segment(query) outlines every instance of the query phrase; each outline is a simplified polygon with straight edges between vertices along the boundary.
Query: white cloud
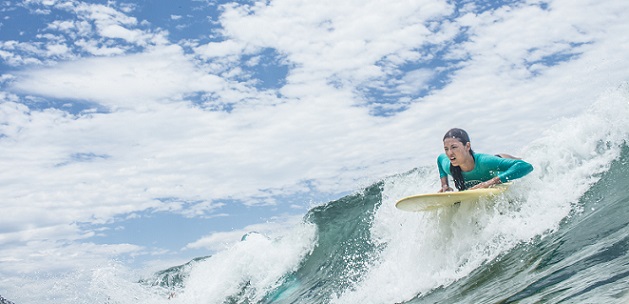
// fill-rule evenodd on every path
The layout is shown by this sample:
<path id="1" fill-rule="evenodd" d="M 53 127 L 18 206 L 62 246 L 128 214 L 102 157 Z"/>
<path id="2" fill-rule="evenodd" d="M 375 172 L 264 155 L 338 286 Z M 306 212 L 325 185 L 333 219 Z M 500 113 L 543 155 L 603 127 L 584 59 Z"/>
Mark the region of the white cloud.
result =
<path id="1" fill-rule="evenodd" d="M 238 6 L 227 6 L 221 20 L 227 35 L 235 40 L 262 47 L 271 47 L 286 55 L 288 60 L 296 65 L 288 79 L 289 86 L 302 84 L 304 76 L 314 77 L 322 80 L 334 76 L 354 86 L 378 77 L 383 77 L 384 73 L 376 64 L 381 61 L 398 56 L 416 56 L 412 50 L 419 48 L 425 43 L 437 43 L 447 37 L 437 38 L 424 26 L 423 22 L 452 13 L 452 7 L 443 2 L 425 1 L 388 4 L 379 1 L 367 2 L 362 1 L 338 3 L 326 1 L 275 1 L 267 6 L 258 4 L 252 7 Z M 266 29 L 261 32 L 259 28 Z"/>
<path id="2" fill-rule="evenodd" d="M 47 46 L 47 50 L 48 50 L 47 56 L 51 57 L 64 55 L 69 54 L 70 49 L 64 44 L 52 44 Z"/>
<path id="3" fill-rule="evenodd" d="M 15 83 L 14 88 L 20 91 L 57 98 L 63 98 L 96 101 L 106 106 L 115 107 L 133 107 L 137 104 L 153 103 L 157 101 L 174 98 L 180 98 L 184 95 L 199 91 L 217 91 L 222 89 L 225 84 L 221 79 L 215 76 L 206 74 L 195 68 L 189 60 L 183 55 L 180 47 L 176 46 L 157 47 L 146 53 L 141 54 L 104 58 L 91 58 L 60 64 L 54 67 L 28 71 L 18 74 L 23 77 Z M 124 50 L 115 49 L 109 53 L 120 53 Z"/>
<path id="4" fill-rule="evenodd" d="M 127 254 L 137 254 L 142 253 L 143 248 L 139 246 L 128 244 L 107 245 L 86 243 L 73 243 L 59 244 L 54 241 L 41 240 L 43 241 L 30 241 L 28 246 L 17 246 L 5 247 L 3 256 L 14 257 L 11 259 L 0 260 L 1 269 L 0 274 L 6 275 L 15 273 L 20 274 L 49 273 L 61 270 L 74 269 L 92 269 L 110 263 L 111 260 L 117 256 Z"/>
<path id="5" fill-rule="evenodd" d="M 271 238 L 283 235 L 295 227 L 301 219 L 301 217 L 294 217 L 283 218 L 276 222 L 260 224 L 250 225 L 241 229 L 234 230 L 227 232 L 216 232 L 201 238 L 194 242 L 187 244 L 183 249 L 206 249 L 212 252 L 220 251 L 228 248 L 245 238 L 250 234 L 260 235 L 264 237 Z"/>
<path id="6" fill-rule="evenodd" d="M 111 56 L 124 54 L 126 51 L 126 49 L 118 46 L 113 47 L 103 46 L 99 41 L 93 40 L 80 39 L 75 41 L 74 44 L 82 49 L 82 50 L 87 52 L 92 55 L 99 56 Z"/>
<path id="7" fill-rule="evenodd" d="M 70 32 L 70 31 L 75 29 L 76 25 L 75 22 L 66 20 L 55 20 L 48 25 L 48 29 L 61 31 L 62 32 Z"/>
<path id="8" fill-rule="evenodd" d="M 428 89 L 428 83 L 434 76 L 434 72 L 430 70 L 426 69 L 419 69 L 406 73 L 397 89 L 400 93 L 405 94 L 413 95 L 418 93 L 422 90 Z"/>
<path id="9" fill-rule="evenodd" d="M 197 47 L 195 51 L 199 54 L 206 57 L 210 58 L 214 57 L 231 56 L 235 56 L 239 55 L 244 47 L 238 43 L 231 40 L 221 42 L 213 42 Z"/>
<path id="10" fill-rule="evenodd" d="M 39 45 L 35 43 L 25 43 L 12 40 L 0 42 L 0 58 L 9 65 L 12 66 L 33 65 L 43 63 L 39 59 L 31 57 L 32 54 L 36 55 L 45 55 L 45 51 L 40 49 Z"/>
<path id="11" fill-rule="evenodd" d="M 93 20 L 99 27 L 103 26 L 107 26 L 116 24 L 120 25 L 133 26 L 137 24 L 137 19 L 118 11 L 112 7 L 99 4 L 91 4 L 80 2 L 76 6 L 76 11 L 79 15 L 87 18 Z"/>
<path id="12" fill-rule="evenodd" d="M 139 37 L 140 37 L 142 32 L 138 30 L 133 31 L 116 24 L 111 25 L 103 26 L 99 28 L 99 32 L 101 36 L 108 38 L 120 38 L 130 42 L 137 42 Z"/>
<path id="13" fill-rule="evenodd" d="M 112 7 L 98 4 L 89 4 L 77 1 L 55 2 L 30 1 L 22 5 L 29 7 L 46 7 L 41 13 L 52 16 L 52 10 L 62 15 L 69 13 L 75 14 L 75 18 L 68 20 L 54 20 L 41 29 L 42 33 L 35 36 L 39 39 L 27 42 L 7 41 L 0 41 L 0 57 L 12 66 L 37 65 L 43 64 L 52 65 L 59 60 L 67 60 L 82 56 L 84 52 L 98 56 L 120 55 L 138 47 L 144 48 L 167 43 L 166 32 L 158 29 L 154 31 L 141 29 L 146 24 Z M 122 5 L 123 11 L 130 12 L 126 5 Z M 66 43 L 66 37 L 71 39 L 72 43 Z"/>

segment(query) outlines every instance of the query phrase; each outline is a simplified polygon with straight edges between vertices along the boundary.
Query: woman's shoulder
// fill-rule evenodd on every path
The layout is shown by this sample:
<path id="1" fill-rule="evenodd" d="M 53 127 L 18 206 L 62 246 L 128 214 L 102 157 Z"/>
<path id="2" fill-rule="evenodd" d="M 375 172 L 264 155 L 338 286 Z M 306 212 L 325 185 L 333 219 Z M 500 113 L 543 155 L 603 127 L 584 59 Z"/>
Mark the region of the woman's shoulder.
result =
<path id="1" fill-rule="evenodd" d="M 478 153 L 474 153 L 475 162 L 483 164 L 493 165 L 496 163 L 500 163 L 506 160 L 494 154 Z"/>
<path id="2" fill-rule="evenodd" d="M 476 159 L 483 159 L 500 158 L 497 156 L 492 154 L 480 153 L 474 153 L 475 160 Z"/>

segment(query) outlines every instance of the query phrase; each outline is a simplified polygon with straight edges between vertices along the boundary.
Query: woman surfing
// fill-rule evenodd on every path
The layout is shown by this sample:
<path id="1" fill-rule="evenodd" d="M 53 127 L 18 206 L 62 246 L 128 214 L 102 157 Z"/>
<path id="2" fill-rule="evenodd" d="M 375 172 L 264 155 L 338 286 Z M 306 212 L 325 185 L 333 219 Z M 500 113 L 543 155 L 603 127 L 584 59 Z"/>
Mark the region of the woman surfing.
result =
<path id="1" fill-rule="evenodd" d="M 456 188 L 460 191 L 471 189 L 487 188 L 499 184 L 523 177 L 533 171 L 532 165 L 520 159 L 507 154 L 500 154 L 496 155 L 476 153 L 471 149 L 471 145 L 469 137 L 466 131 L 457 128 L 453 128 L 447 132 L 443 138 L 444 150 L 445 153 L 438 156 L 437 161 L 441 182 L 441 189 L 437 192 L 442 192 L 453 191 L 448 182 L 448 175 L 452 175 Z"/>

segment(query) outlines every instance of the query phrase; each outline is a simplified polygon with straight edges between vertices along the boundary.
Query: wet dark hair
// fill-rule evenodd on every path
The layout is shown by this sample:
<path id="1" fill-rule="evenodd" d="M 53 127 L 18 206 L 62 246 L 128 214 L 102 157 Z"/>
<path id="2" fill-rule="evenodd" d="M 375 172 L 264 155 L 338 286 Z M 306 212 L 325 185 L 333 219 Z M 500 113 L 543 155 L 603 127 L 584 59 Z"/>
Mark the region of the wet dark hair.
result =
<path id="1" fill-rule="evenodd" d="M 456 166 L 450 165 L 450 172 L 453 178 L 456 188 L 460 191 L 466 190 L 465 181 L 460 166 Z M 450 129 L 444 136 L 443 140 L 450 138 L 454 138 L 460 141 L 464 145 L 470 142 L 469 136 L 465 130 L 457 128 Z M 474 153 L 473 150 L 469 150 L 473 157 Z"/>

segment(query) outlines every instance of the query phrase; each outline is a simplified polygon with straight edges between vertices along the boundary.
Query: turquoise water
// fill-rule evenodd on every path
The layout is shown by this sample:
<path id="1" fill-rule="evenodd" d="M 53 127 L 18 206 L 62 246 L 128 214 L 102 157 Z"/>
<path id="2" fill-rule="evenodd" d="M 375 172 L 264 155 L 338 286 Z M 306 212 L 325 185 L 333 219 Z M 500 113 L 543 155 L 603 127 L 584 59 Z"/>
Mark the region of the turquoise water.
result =
<path id="1" fill-rule="evenodd" d="M 629 184 L 629 149 L 624 145 L 619 158 L 611 162 L 609 167 L 591 187 L 574 202 L 567 202 L 571 209 L 559 222 L 537 228 L 541 233 L 515 232 L 516 236 L 527 235 L 524 239 L 515 239 L 503 230 L 491 231 L 499 221 L 510 222 L 519 217 L 511 213 L 527 212 L 520 197 L 503 197 L 503 202 L 487 202 L 478 209 L 454 208 L 424 215 L 404 214 L 408 219 L 392 224 L 391 230 L 404 230 L 406 224 L 417 230 L 417 235 L 404 240 L 402 245 L 391 245 L 382 240 L 374 241 L 374 224 L 390 183 L 413 176 L 423 176 L 427 172 L 418 170 L 373 185 L 362 192 L 313 208 L 304 219 L 317 227 L 317 242 L 295 269 L 281 276 L 279 285 L 261 292 L 243 279 L 238 292 L 219 301 L 204 302 L 199 293 L 198 303 L 626 303 L 629 297 L 629 193 L 625 190 Z M 174 286 L 178 293 L 186 293 L 186 278 L 175 278 L 175 285 L 171 276 L 182 275 L 189 278 L 190 264 L 184 267 L 171 269 L 169 273 L 171 280 L 158 282 L 164 286 Z M 438 228 L 428 239 L 420 236 L 424 227 L 430 229 L 429 225 L 412 224 L 414 220 L 427 220 Z M 472 229 L 464 234 L 468 242 L 456 249 L 457 231 Z M 464 217 L 471 219 L 461 226 L 449 221 Z M 416 277 L 417 287 L 413 290 L 413 274 L 416 270 L 427 278 Z M 424 247 L 418 240 L 435 242 Z M 399 259 L 385 253 L 392 250 L 398 255 Z M 405 291 L 395 289 L 411 288 Z M 205 259 L 195 262 L 204 263 Z"/>
<path id="2" fill-rule="evenodd" d="M 492 249 L 500 248 L 500 244 L 474 244 L 483 248 L 487 258 L 478 262 L 478 266 L 467 274 L 465 268 L 469 262 L 454 249 L 452 255 L 458 258 L 451 282 L 442 279 L 439 270 L 434 273 L 434 281 L 444 280 L 431 288 L 419 289 L 407 299 L 391 297 L 378 300 L 371 297 L 380 293 L 374 283 L 373 292 L 360 289 L 360 281 L 378 261 L 377 254 L 385 244 L 377 245 L 370 241 L 369 225 L 373 220 L 373 210 L 377 209 L 381 201 L 382 185 L 378 184 L 366 189 L 364 193 L 346 198 L 312 210 L 307 218 L 319 226 L 320 244 L 293 275 L 262 303 L 324 303 L 337 296 L 332 302 L 352 303 L 354 299 L 365 303 L 626 303 L 629 299 L 629 193 L 625 190 L 629 182 L 629 149 L 625 146 L 621 155 L 591 188 L 573 204 L 579 207 L 557 224 L 556 231 L 548 231 L 517 243 L 507 250 L 491 253 Z M 389 278 L 386 270 L 379 272 L 375 281 L 383 283 L 383 287 L 394 289 L 396 268 L 391 267 Z M 344 299 L 343 292 L 354 293 L 366 293 L 370 295 Z M 495 242 L 507 241 L 507 237 L 498 234 L 493 237 Z M 434 262 L 417 258 L 416 263 L 419 270 L 421 264 Z M 456 210 L 452 212 L 467 212 L 470 217 L 478 216 L 468 210 Z M 487 233 L 485 225 L 473 233 Z M 406 246 L 410 252 L 416 244 L 410 242 Z M 438 246 L 453 246 L 437 240 Z M 432 256 L 433 259 L 450 259 L 444 256 Z M 434 265 L 425 265 L 432 270 Z M 355 291 L 346 291 L 354 286 Z M 396 261 L 385 261 L 390 265 Z M 445 239 L 454 237 L 442 235 Z M 474 253 L 467 258 L 475 258 Z M 447 267 L 440 272 L 448 272 Z"/>

